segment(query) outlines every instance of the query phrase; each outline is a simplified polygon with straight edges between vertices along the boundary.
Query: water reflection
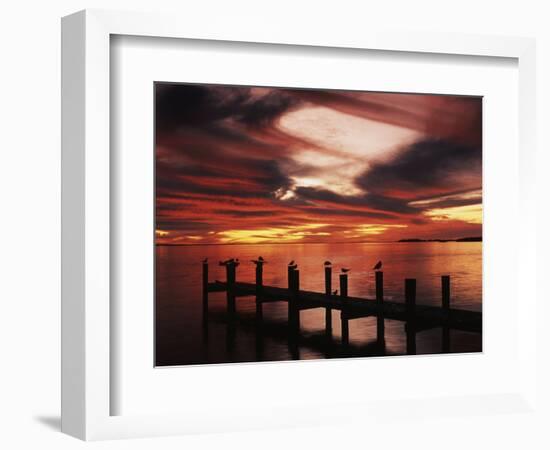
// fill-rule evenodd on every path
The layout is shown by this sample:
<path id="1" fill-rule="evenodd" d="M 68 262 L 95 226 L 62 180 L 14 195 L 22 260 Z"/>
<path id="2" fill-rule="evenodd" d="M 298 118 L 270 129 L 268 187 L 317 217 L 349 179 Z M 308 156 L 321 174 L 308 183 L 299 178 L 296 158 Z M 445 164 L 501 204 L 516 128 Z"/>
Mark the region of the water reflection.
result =
<path id="1" fill-rule="evenodd" d="M 406 354 L 406 338 L 402 322 L 385 320 L 385 345 L 377 344 L 377 320 L 373 317 L 356 319 L 349 322 L 349 347 L 340 346 L 341 332 L 339 311 L 332 311 L 332 332 L 330 337 L 325 331 L 326 311 L 320 308 L 300 311 L 300 333 L 294 338 L 289 339 L 286 302 L 264 303 L 261 309 L 263 320 L 257 320 L 255 297 L 239 297 L 236 302 L 236 314 L 227 315 L 226 293 L 210 293 L 209 298 L 209 314 L 205 314 L 202 298 L 200 261 L 207 256 L 211 262 L 209 280 L 225 280 L 224 268 L 217 265 L 217 261 L 235 257 L 247 262 L 261 255 L 268 261 L 263 270 L 264 285 L 287 287 L 287 262 L 293 259 L 299 263 L 301 289 L 325 292 L 323 261 L 330 258 L 335 268 L 332 285 L 338 284 L 337 272 L 341 266 L 350 267 L 348 290 L 350 296 L 375 298 L 374 273 L 370 269 L 379 258 L 384 261 L 384 295 L 387 300 L 403 301 L 403 278 L 416 278 L 418 282 L 418 304 L 441 304 L 441 275 L 451 274 L 451 303 L 454 308 L 481 310 L 481 243 L 396 243 L 392 244 L 299 244 L 172 247 L 157 246 L 156 311 L 156 365 L 171 365 L 328 358 L 347 356 L 373 356 Z M 450 352 L 481 351 L 481 338 L 478 334 L 450 331 Z M 442 329 L 434 329 L 417 334 L 417 353 L 440 353 L 442 346 Z M 237 269 L 237 281 L 255 282 L 255 266 L 243 262 Z"/>

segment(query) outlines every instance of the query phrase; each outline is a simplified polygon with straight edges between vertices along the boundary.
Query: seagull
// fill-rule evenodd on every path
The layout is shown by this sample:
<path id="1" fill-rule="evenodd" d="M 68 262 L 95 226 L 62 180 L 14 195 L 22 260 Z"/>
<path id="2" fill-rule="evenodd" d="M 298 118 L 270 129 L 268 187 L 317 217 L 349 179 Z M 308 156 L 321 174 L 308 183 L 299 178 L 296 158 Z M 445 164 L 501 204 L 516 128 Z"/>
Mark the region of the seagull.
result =
<path id="1" fill-rule="evenodd" d="M 298 265 L 296 264 L 291 265 L 287 266 L 290 268 L 288 269 L 297 269 Z"/>
<path id="2" fill-rule="evenodd" d="M 336 291 L 333 291 L 333 295 L 337 295 L 338 294 L 338 290 L 334 290 Z"/>
<path id="3" fill-rule="evenodd" d="M 208 258 L 206 258 L 202 261 L 205 265 L 208 261 Z"/>
<path id="4" fill-rule="evenodd" d="M 291 266 L 295 265 L 295 261 L 293 260 L 292 260 L 287 264 L 290 266 Z"/>
<path id="5" fill-rule="evenodd" d="M 236 261 L 232 258 L 230 259 L 229 259 L 225 261 L 221 261 L 218 263 L 222 266 L 226 266 L 230 264 L 234 264 L 235 262 Z"/>
<path id="6" fill-rule="evenodd" d="M 346 273 L 347 273 L 352 269 L 343 268 L 342 267 L 341 272 L 345 274 Z"/>
<path id="7" fill-rule="evenodd" d="M 373 266 L 373 270 L 380 270 L 382 267 L 382 261 L 378 261 L 374 267 Z"/>
<path id="8" fill-rule="evenodd" d="M 259 256 L 258 260 L 263 262 L 264 260 L 265 259 L 261 256 Z"/>
<path id="9" fill-rule="evenodd" d="M 324 264 L 324 266 L 329 266 L 333 264 L 329 261 L 325 261 Z"/>
<path id="10" fill-rule="evenodd" d="M 268 262 L 266 262 L 266 261 L 262 259 L 257 259 L 259 260 L 251 260 L 251 262 L 252 262 L 256 265 L 261 265 Z"/>

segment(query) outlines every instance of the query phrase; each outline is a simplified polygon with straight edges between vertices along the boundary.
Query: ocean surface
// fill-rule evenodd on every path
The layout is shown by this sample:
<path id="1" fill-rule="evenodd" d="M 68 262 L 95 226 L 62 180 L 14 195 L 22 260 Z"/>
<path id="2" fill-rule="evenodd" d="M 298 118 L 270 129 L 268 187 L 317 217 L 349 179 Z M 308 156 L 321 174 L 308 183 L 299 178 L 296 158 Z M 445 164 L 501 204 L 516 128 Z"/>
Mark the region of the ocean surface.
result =
<path id="1" fill-rule="evenodd" d="M 385 300 L 404 302 L 404 278 L 417 278 L 417 304 L 441 305 L 441 275 L 451 275 L 451 308 L 482 311 L 482 242 L 409 242 L 409 243 L 228 245 L 156 246 L 155 360 L 156 366 L 326 358 L 343 356 L 335 350 L 340 340 L 340 313 L 333 310 L 333 343 L 324 337 L 325 309 L 313 309 L 300 312 L 300 340 L 290 345 L 286 337 L 287 304 L 282 302 L 264 304 L 264 325 L 262 333 L 257 333 L 255 325 L 255 304 L 253 296 L 237 298 L 237 319 L 233 326 L 227 322 L 225 293 L 209 293 L 209 316 L 203 321 L 201 283 L 203 258 L 209 259 L 209 281 L 225 280 L 225 268 L 218 265 L 218 261 L 238 257 L 241 263 L 237 270 L 237 281 L 254 282 L 254 265 L 250 260 L 261 256 L 268 262 L 264 266 L 264 285 L 287 287 L 287 263 L 295 259 L 300 271 L 300 289 L 324 292 L 324 260 L 333 262 L 333 289 L 338 288 L 338 275 L 342 266 L 350 269 L 348 294 L 352 296 L 374 298 L 374 264 L 379 260 L 383 261 Z M 372 346 L 376 339 L 376 318 L 363 318 L 350 320 L 350 356 L 380 356 L 379 348 L 375 353 Z M 403 322 L 386 320 L 386 346 L 383 354 L 388 356 L 406 354 Z M 451 352 L 481 352 L 481 335 L 451 330 Z M 441 328 L 417 333 L 417 353 L 441 353 Z"/>

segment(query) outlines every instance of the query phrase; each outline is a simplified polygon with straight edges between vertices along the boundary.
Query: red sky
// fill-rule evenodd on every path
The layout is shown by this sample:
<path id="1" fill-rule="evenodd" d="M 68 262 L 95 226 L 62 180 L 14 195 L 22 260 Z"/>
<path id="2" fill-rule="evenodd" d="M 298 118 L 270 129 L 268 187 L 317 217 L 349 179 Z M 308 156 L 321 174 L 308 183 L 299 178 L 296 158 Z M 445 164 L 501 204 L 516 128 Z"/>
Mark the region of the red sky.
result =
<path id="1" fill-rule="evenodd" d="M 173 84 L 156 84 L 156 243 L 188 244 L 211 243 L 349 242 L 388 241 L 404 238 L 445 239 L 481 235 L 481 99 L 472 97 L 292 89 Z"/>

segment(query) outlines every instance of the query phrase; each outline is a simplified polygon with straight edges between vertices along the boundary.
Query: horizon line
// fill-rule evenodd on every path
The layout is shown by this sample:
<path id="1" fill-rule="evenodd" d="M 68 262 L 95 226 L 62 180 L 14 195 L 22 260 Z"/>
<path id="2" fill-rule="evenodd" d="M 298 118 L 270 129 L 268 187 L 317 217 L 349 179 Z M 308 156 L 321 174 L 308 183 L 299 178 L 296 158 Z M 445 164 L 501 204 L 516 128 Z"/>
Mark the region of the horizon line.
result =
<path id="1" fill-rule="evenodd" d="M 399 240 L 377 241 L 355 241 L 351 242 L 347 241 L 323 242 L 313 241 L 315 242 L 274 242 L 252 243 L 241 242 L 225 243 L 159 243 L 155 242 L 155 246 L 179 246 L 183 247 L 200 246 L 220 246 L 243 245 L 299 245 L 312 244 L 316 245 L 325 244 L 371 244 L 408 243 L 407 240 L 419 239 L 417 238 L 405 238 L 405 240 L 401 239 Z M 421 239 L 413 242 L 422 243 L 439 242 L 443 243 L 452 242 L 464 243 L 479 242 L 483 242 L 482 236 L 470 236 L 451 239 L 433 238 L 427 239 Z M 481 239 L 478 241 L 459 241 L 462 239 Z"/>

